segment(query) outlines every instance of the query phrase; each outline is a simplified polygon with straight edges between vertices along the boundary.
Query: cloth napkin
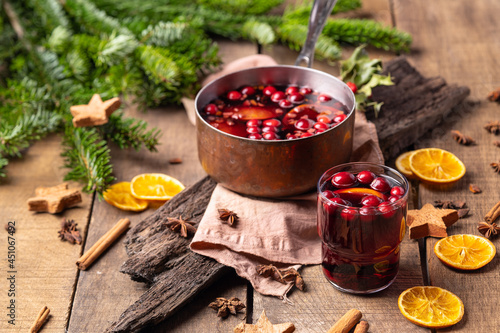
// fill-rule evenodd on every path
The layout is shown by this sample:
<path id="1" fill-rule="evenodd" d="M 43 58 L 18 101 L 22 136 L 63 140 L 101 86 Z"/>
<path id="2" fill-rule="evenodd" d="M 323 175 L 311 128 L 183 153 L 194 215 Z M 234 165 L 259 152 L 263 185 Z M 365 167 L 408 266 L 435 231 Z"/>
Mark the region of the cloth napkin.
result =
<path id="1" fill-rule="evenodd" d="M 321 264 L 321 243 L 316 226 L 316 193 L 310 193 L 305 195 L 274 200 L 241 195 L 217 185 L 190 246 L 194 252 L 210 257 L 223 264 L 234 268 L 238 275 L 250 281 L 254 289 L 262 294 L 276 296 L 286 300 L 286 295 L 293 286 L 293 283 L 284 284 L 258 275 L 257 266 L 265 264 L 273 264 L 279 268 L 292 268 L 299 269 L 302 265 Z M 367 121 L 363 113 L 357 112 L 355 120 L 352 161 L 363 161 L 383 163 L 383 156 L 378 144 L 377 134 L 374 124 Z M 260 55 L 253 55 L 228 64 L 222 71 L 208 78 L 205 82 L 234 71 L 246 68 L 277 64 L 271 57 Z M 218 209 L 225 209 L 235 212 L 239 219 L 233 226 L 220 222 Z M 194 124 L 194 104 L 192 100 L 184 99 L 183 102 L 190 119 Z"/>

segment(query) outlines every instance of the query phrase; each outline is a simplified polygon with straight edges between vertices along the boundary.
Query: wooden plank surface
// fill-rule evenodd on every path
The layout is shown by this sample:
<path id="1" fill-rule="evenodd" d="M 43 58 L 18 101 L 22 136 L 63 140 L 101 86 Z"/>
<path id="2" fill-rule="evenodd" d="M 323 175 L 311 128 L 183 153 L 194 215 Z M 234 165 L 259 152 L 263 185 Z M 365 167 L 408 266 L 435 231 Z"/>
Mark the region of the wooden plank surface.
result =
<path id="1" fill-rule="evenodd" d="M 46 305 L 50 310 L 50 317 L 44 328 L 44 332 L 63 332 L 66 326 L 77 274 L 75 262 L 80 255 L 81 246 L 63 242 L 58 237 L 58 232 L 62 218 L 74 219 L 83 235 L 90 208 L 91 196 L 83 195 L 83 202 L 76 207 L 58 214 L 38 213 L 28 211 L 27 200 L 34 195 L 36 186 L 48 187 L 62 183 L 65 171 L 62 167 L 64 160 L 60 157 L 61 147 L 61 138 L 53 134 L 41 142 L 37 142 L 24 153 L 22 159 L 12 159 L 7 168 L 8 177 L 3 180 L 0 186 L 0 222 L 1 228 L 0 247 L 3 258 L 0 262 L 2 292 L 0 298 L 3 310 L 0 322 L 0 331 L 28 331 L 42 307 Z M 7 258 L 8 245 L 7 241 L 8 233 L 3 227 L 9 221 L 15 221 L 16 231 L 14 235 L 15 241 L 15 273 L 9 273 Z M 11 299 L 15 299 L 15 326 L 8 324 L 7 309 Z M 15 295 L 11 298 L 7 292 L 10 288 L 7 279 L 11 275 L 15 275 Z M 70 188 L 81 188 L 80 184 L 70 183 Z"/>

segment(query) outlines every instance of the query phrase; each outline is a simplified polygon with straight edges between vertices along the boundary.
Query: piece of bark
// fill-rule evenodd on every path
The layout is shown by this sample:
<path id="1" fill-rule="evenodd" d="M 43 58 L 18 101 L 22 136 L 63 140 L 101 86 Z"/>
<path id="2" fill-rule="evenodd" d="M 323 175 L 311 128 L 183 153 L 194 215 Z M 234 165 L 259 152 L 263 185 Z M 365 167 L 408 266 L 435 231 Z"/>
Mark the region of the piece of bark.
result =
<path id="1" fill-rule="evenodd" d="M 384 74 L 390 74 L 395 84 L 391 86 L 377 86 L 372 91 L 372 99 L 377 102 L 384 102 L 382 109 L 377 119 L 368 111 L 367 116 L 376 126 L 381 149 L 386 159 L 395 158 L 402 151 L 414 143 L 430 130 L 439 125 L 448 114 L 470 94 L 470 89 L 464 86 L 448 85 L 442 77 L 425 78 L 403 57 L 398 57 L 384 64 Z"/>
<path id="2" fill-rule="evenodd" d="M 129 231 L 125 241 L 126 249 L 129 259 L 121 266 L 121 271 L 130 275 L 132 279 L 150 283 L 150 287 L 138 300 L 122 313 L 118 319 L 105 332 L 137 332 L 163 321 L 191 299 L 202 290 L 211 284 L 230 269 L 210 258 L 196 254 L 189 249 L 190 239 L 185 239 L 165 226 L 168 217 L 177 217 L 181 215 L 189 220 L 199 224 L 216 184 L 212 179 L 206 177 L 177 195 L 152 215 L 142 221 Z"/>

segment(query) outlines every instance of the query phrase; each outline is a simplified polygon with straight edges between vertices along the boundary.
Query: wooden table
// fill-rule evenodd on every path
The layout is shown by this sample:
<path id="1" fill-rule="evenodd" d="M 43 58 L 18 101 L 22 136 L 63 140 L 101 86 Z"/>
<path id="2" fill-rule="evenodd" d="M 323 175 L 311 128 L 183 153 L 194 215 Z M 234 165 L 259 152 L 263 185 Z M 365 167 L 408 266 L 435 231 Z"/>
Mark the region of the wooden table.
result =
<path id="1" fill-rule="evenodd" d="M 27 211 L 26 200 L 34 194 L 35 187 L 56 185 L 61 182 L 65 172 L 60 154 L 61 138 L 55 135 L 34 144 L 20 159 L 12 161 L 7 168 L 8 176 L 0 185 L 1 224 L 16 220 L 16 326 L 8 325 L 6 316 L 8 303 L 6 276 L 7 269 L 6 260 L 1 260 L 2 282 L 0 331 L 27 331 L 43 304 L 51 308 L 51 317 L 42 332 L 101 332 L 146 290 L 146 285 L 132 281 L 118 271 L 126 256 L 123 245 L 117 242 L 89 270 L 80 272 L 76 269 L 75 260 L 122 217 L 129 217 L 133 226 L 154 211 L 149 210 L 139 214 L 131 214 L 121 211 L 90 195 L 85 195 L 82 205 L 57 215 L 31 213 Z M 421 141 L 415 147 L 439 147 L 454 152 L 467 166 L 466 176 L 450 189 L 433 188 L 416 183 L 414 197 L 418 206 L 439 199 L 466 199 L 472 215 L 449 228 L 449 234 L 466 233 L 478 234 L 476 225 L 491 206 L 500 199 L 500 175 L 494 173 L 488 164 L 500 158 L 500 149 L 492 146 L 495 137 L 481 128 L 488 120 L 500 120 L 500 105 L 486 101 L 487 93 L 500 85 L 499 43 L 500 27 L 500 2 L 496 0 L 457 0 L 411 1 L 365 0 L 363 9 L 357 14 L 369 14 L 376 20 L 393 25 L 412 34 L 414 42 L 408 60 L 425 76 L 443 76 L 449 83 L 470 86 L 473 105 L 455 110 L 444 122 Z M 482 269 L 468 273 L 445 268 L 431 252 L 436 239 L 427 239 L 427 254 L 423 259 L 419 257 L 417 242 L 406 239 L 402 247 L 401 271 L 395 283 L 387 290 L 371 296 L 354 296 L 341 293 L 331 287 L 322 275 L 319 266 L 305 267 L 302 272 L 308 287 L 306 292 L 293 291 L 290 296 L 293 305 L 257 293 L 242 279 L 231 273 L 199 295 L 175 315 L 149 332 L 229 332 L 244 319 L 243 315 L 220 320 L 207 305 L 217 297 L 237 297 L 246 301 L 248 321 L 255 322 L 264 308 L 273 323 L 293 321 L 298 332 L 324 332 L 350 308 L 359 308 L 371 325 L 370 332 L 423 332 L 428 330 L 409 323 L 400 313 L 397 306 L 397 297 L 405 288 L 423 284 L 421 261 L 428 266 L 431 284 L 445 288 L 457 294 L 465 303 L 465 316 L 461 322 L 445 331 L 476 332 L 500 332 L 500 284 L 499 257 Z M 162 129 L 163 135 L 158 153 L 112 150 L 115 174 L 118 180 L 129 180 L 139 173 L 160 172 L 172 175 L 188 186 L 205 175 L 198 162 L 196 150 L 195 131 L 180 106 L 141 113 L 130 107 L 126 114 L 141 118 Z M 57 240 L 61 217 L 75 219 L 86 238 L 84 247 Z M 257 47 L 249 43 L 220 41 L 223 60 L 228 61 L 257 52 Z M 262 50 L 284 64 L 292 64 L 298 54 L 278 46 Z M 460 146 L 448 134 L 453 127 L 475 138 L 479 144 L 471 147 Z M 337 67 L 316 61 L 315 67 L 337 75 Z M 0 247 L 3 259 L 7 257 L 7 233 L 0 240 Z M 394 55 L 370 49 L 372 57 L 391 59 Z M 467 190 L 470 183 L 479 185 L 484 193 L 475 195 Z M 168 159 L 182 157 L 183 164 L 170 165 Z"/>

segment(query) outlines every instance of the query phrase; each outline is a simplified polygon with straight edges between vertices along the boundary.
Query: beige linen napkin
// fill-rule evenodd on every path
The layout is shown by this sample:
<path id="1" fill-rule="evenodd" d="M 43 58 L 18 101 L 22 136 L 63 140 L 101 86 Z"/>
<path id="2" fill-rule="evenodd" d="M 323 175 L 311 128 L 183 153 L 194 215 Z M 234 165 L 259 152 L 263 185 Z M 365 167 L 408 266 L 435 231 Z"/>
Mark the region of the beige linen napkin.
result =
<path id="1" fill-rule="evenodd" d="M 243 196 L 218 185 L 213 192 L 212 197 L 191 244 L 191 249 L 195 252 L 212 258 L 223 264 L 234 268 L 238 275 L 250 281 L 255 290 L 262 294 L 277 296 L 285 300 L 288 291 L 294 286 L 290 283 L 285 285 L 271 279 L 259 276 L 256 271 L 257 265 L 273 263 L 279 268 L 292 267 L 299 269 L 301 265 L 321 263 L 321 248 L 316 226 L 316 194 L 312 193 L 296 197 L 277 200 Z M 383 156 L 379 147 L 375 126 L 366 120 L 364 114 L 357 112 L 355 122 L 352 161 L 366 161 L 383 163 Z M 210 79 L 244 68 L 277 64 L 274 60 L 268 56 L 254 55 L 228 64 L 224 70 Z M 239 220 L 232 226 L 221 222 L 217 209 L 227 209 L 237 213 Z M 186 99 L 183 102 L 190 117 L 194 123 L 194 102 Z"/>

